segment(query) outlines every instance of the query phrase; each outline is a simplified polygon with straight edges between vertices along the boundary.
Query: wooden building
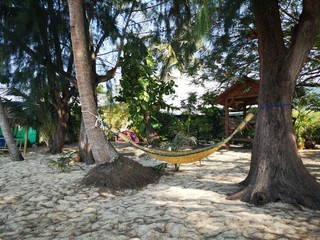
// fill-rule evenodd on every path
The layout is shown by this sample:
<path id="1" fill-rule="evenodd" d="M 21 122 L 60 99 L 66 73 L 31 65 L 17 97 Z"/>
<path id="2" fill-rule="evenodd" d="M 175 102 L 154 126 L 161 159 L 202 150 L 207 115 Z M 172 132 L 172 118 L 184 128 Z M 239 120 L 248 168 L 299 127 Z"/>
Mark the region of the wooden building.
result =
<path id="1" fill-rule="evenodd" d="M 225 131 L 225 135 L 227 136 L 231 135 L 237 124 L 230 120 L 230 112 L 239 112 L 239 111 L 243 112 L 243 117 L 246 116 L 248 110 L 251 106 L 259 104 L 258 103 L 259 85 L 259 81 L 246 77 L 236 83 L 226 90 L 215 99 L 214 103 L 221 105 L 224 107 L 225 116 L 224 121 Z M 248 138 L 247 139 L 245 135 L 244 138 L 235 138 L 232 140 L 239 141 L 251 141 L 253 140 Z"/>

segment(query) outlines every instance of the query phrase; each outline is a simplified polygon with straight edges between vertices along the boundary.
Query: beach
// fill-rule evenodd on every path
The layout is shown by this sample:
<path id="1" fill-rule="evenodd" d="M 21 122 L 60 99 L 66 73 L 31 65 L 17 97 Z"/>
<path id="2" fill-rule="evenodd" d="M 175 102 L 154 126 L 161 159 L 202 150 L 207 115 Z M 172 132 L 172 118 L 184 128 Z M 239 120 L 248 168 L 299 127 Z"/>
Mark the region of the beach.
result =
<path id="1" fill-rule="evenodd" d="M 151 184 L 140 190 L 130 190 L 122 192 L 110 192 L 104 189 L 83 187 L 78 183 L 92 167 L 81 163 L 79 168 L 74 168 L 69 172 L 60 173 L 57 168 L 48 166 L 50 161 L 55 161 L 62 156 L 45 154 L 46 148 L 40 148 L 29 149 L 24 162 L 12 162 L 7 154 L 0 155 L 0 240 L 26 239 L 136 239 L 320 239 L 320 211 L 307 209 L 279 202 L 271 203 L 258 207 L 236 200 L 226 200 L 227 195 L 235 192 L 240 189 L 237 184 L 245 178 L 249 170 L 251 153 L 251 149 L 233 148 L 229 150 L 223 149 L 216 152 L 200 162 L 181 165 L 179 172 L 174 172 L 174 166 L 169 164 L 164 174 L 157 183 Z M 304 163 L 312 175 L 320 182 L 320 148 L 313 150 L 301 150 L 300 153 Z M 142 152 L 123 143 L 115 145 L 118 151 L 146 166 L 154 166 L 162 162 L 151 158 Z"/>

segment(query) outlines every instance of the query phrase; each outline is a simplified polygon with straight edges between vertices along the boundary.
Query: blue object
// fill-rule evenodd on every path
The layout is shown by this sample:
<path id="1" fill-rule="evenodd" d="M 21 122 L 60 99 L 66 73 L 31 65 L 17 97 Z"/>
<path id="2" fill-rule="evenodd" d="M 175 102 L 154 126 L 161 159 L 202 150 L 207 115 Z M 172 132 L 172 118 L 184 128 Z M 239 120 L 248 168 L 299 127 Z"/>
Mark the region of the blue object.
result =
<path id="1" fill-rule="evenodd" d="M 3 135 L 0 135 L 0 147 L 4 147 L 5 146 L 5 142 L 4 137 Z"/>

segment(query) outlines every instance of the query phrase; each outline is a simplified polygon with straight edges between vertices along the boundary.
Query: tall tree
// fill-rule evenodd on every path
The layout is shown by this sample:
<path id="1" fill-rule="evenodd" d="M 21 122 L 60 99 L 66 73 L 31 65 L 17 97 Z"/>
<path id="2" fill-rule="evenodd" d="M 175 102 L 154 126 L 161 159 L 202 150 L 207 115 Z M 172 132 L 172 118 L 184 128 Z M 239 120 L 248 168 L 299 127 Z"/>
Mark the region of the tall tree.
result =
<path id="1" fill-rule="evenodd" d="M 70 16 L 70 24 L 72 44 L 73 50 L 77 81 L 84 123 L 85 128 L 88 135 L 89 142 L 93 144 L 93 154 L 96 161 L 99 165 L 106 162 L 111 162 L 120 157 L 114 148 L 106 139 L 101 129 L 95 127 L 96 120 L 95 115 L 98 115 L 97 105 L 95 97 L 96 95 L 93 89 L 92 84 L 95 80 L 94 74 L 90 60 L 89 50 L 87 47 L 87 42 L 86 33 L 84 25 L 85 21 L 83 12 L 82 1 L 80 0 L 68 0 Z"/>
<path id="2" fill-rule="evenodd" d="M 19 86 L 24 85 L 33 96 L 37 95 L 37 90 L 45 94 L 45 97 L 41 96 L 45 101 L 49 101 L 54 108 L 56 113 L 54 116 L 56 125 L 54 134 L 50 142 L 50 152 L 55 153 L 60 152 L 64 143 L 71 99 L 72 97 L 76 97 L 76 90 L 77 80 L 74 75 L 73 62 L 73 56 L 71 48 L 70 35 L 68 25 L 68 15 L 66 2 L 55 0 L 48 0 L 40 1 L 30 0 L 22 2 L 14 0 L 0 2 L 1 23 L 0 30 L 3 41 L 1 42 L 6 50 L 5 53 L 8 61 L 6 75 L 11 77 L 11 82 Z M 99 83 L 110 80 L 114 76 L 117 60 L 113 61 L 104 61 L 109 54 L 103 53 L 101 49 L 105 49 L 105 42 L 114 43 L 120 37 L 115 26 L 117 16 L 121 18 L 124 13 L 127 9 L 120 3 L 105 1 L 106 2 L 92 1 L 84 4 L 86 33 L 89 40 L 88 45 L 90 52 L 90 59 L 95 78 L 93 79 L 92 86 L 94 91 Z M 92 163 L 91 149 L 86 146 L 86 136 L 83 130 L 79 141 L 80 153 Z M 92 21 L 95 26 L 99 27 L 102 31 L 92 31 Z M 11 64 L 14 58 L 15 64 Z M 111 62 L 110 65 L 105 62 Z M 37 14 L 33 14 L 36 10 Z"/>
<path id="3" fill-rule="evenodd" d="M 94 72 L 91 64 L 84 22 L 84 16 L 82 0 L 68 0 L 72 46 L 73 50 L 78 87 L 80 96 L 81 108 L 83 115 L 84 124 L 88 137 L 89 142 L 92 146 L 92 152 L 98 166 L 91 171 L 84 179 L 85 183 L 97 185 L 104 187 L 109 187 L 115 189 L 132 188 L 141 187 L 156 180 L 156 175 L 154 171 L 139 164 L 133 161 L 120 156 L 113 146 L 108 142 L 102 130 L 95 127 L 96 121 L 96 116 L 98 113 L 95 97 L 95 92 L 93 91 L 92 84 L 94 77 Z"/>
<path id="4" fill-rule="evenodd" d="M 320 10 L 320 2 L 316 0 L 303 0 L 299 20 L 292 30 L 291 45 L 286 45 L 281 25 L 281 20 L 279 12 L 279 0 L 264 1 L 253 0 L 252 4 L 255 17 L 259 47 L 260 67 L 260 83 L 259 106 L 260 110 L 258 114 L 249 175 L 242 183 L 246 188 L 228 198 L 239 198 L 244 201 L 259 205 L 280 200 L 287 203 L 298 204 L 315 209 L 320 209 L 320 186 L 303 164 L 297 149 L 292 121 L 291 108 L 296 81 L 312 47 L 319 26 Z"/>
<path id="5" fill-rule="evenodd" d="M 46 89 L 45 99 L 50 101 L 56 112 L 55 116 L 57 125 L 50 147 L 52 153 L 60 152 L 64 142 L 65 130 L 69 112 L 70 96 L 74 96 L 75 88 L 77 84 L 73 69 L 73 59 L 71 50 L 69 30 L 67 26 L 68 16 L 66 9 L 66 2 L 57 0 L 49 0 L 39 1 L 33 0 L 23 1 L 12 0 L 0 2 L 1 23 L 0 30 L 2 47 L 6 49 L 8 76 L 20 87 L 24 79 L 28 80 L 23 85 L 28 85 L 29 91 L 34 87 L 41 86 L 42 93 Z M 149 7 L 149 3 L 142 3 L 138 1 L 88 1 L 83 5 L 85 16 L 85 29 L 88 40 L 88 45 L 90 60 L 94 74 L 91 84 L 94 93 L 98 84 L 109 80 L 113 78 L 118 67 L 122 49 L 129 31 L 136 35 L 145 30 L 144 25 L 148 22 L 149 14 L 142 14 L 148 11 L 152 12 L 153 6 Z M 90 147 L 87 146 L 86 136 L 82 130 L 79 141 L 80 153 L 92 163 Z M 144 16 L 147 20 L 139 22 Z M 15 61 L 14 66 L 11 62 Z"/>
<path id="6" fill-rule="evenodd" d="M 0 127 L 2 131 L 4 137 L 12 160 L 15 161 L 21 161 L 25 159 L 23 157 L 17 146 L 12 133 L 10 129 L 10 125 L 4 108 L 3 106 L 2 99 L 0 96 Z"/>
<path id="7" fill-rule="evenodd" d="M 69 111 L 69 103 L 72 96 L 75 96 L 75 79 L 72 75 L 72 56 L 67 18 L 67 9 L 65 5 L 55 0 L 38 1 L 30 0 L 24 2 L 12 0 L 0 3 L 1 11 L 1 17 L 0 32 L 2 39 L 1 44 L 3 48 L 5 63 L 3 71 L 3 75 L 10 80 L 10 85 L 21 90 L 22 94 L 27 92 L 34 97 L 35 101 L 46 101 L 55 110 L 55 114 L 51 114 L 56 124 L 54 136 L 50 136 L 50 152 L 54 154 L 61 152 L 64 144 Z"/>

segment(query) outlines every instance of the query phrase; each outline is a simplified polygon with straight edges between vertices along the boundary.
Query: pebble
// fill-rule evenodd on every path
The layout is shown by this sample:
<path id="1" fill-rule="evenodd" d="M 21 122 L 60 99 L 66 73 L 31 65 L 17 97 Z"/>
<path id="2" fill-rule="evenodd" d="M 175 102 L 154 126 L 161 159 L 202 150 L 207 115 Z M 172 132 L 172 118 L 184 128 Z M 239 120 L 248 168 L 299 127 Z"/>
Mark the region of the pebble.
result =
<path id="1" fill-rule="evenodd" d="M 59 155 L 47 155 L 34 152 L 25 155 L 25 162 L 13 162 L 5 155 L 0 155 L 0 240 L 25 239 L 68 239 L 85 240 L 114 239 L 118 240 L 197 239 L 320 239 L 320 211 L 307 209 L 299 210 L 292 205 L 281 203 L 271 203 L 261 207 L 257 207 L 238 201 L 226 201 L 226 194 L 236 191 L 238 182 L 245 178 L 250 164 L 250 151 L 224 150 L 211 155 L 208 161 L 203 160 L 201 164 L 197 163 L 180 166 L 180 172 L 174 173 L 169 169 L 168 174 L 161 177 L 159 183 L 150 185 L 139 191 L 130 191 L 116 195 L 94 188 L 80 187 L 78 183 L 92 166 L 81 165 L 85 170 L 76 170 L 69 173 L 62 173 L 48 166 L 50 160 L 58 159 Z M 315 171 L 320 168 L 320 149 L 315 152 L 317 157 L 312 159 L 304 158 L 305 163 L 313 164 Z M 159 164 L 156 160 L 145 157 L 140 162 L 148 166 Z M 125 150 L 132 151 L 129 147 Z M 140 155 L 136 153 L 133 157 Z"/>

